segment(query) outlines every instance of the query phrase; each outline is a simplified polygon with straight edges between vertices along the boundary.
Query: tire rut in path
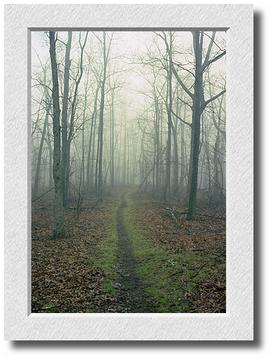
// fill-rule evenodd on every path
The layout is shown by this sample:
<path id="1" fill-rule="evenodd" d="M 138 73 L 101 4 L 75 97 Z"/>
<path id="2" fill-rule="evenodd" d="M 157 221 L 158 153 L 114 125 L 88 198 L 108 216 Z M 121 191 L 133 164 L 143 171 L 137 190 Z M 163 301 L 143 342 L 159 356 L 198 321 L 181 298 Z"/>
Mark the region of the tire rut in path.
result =
<path id="1" fill-rule="evenodd" d="M 117 210 L 117 223 L 118 245 L 118 256 L 119 260 L 118 275 L 118 282 L 119 288 L 118 297 L 118 301 L 121 308 L 121 312 L 134 312 L 138 313 L 149 312 L 155 312 L 152 300 L 147 295 L 144 290 L 144 286 L 136 273 L 136 261 L 133 252 L 132 246 L 128 232 L 124 224 L 124 210 L 127 206 L 125 195 L 127 194 L 123 193 L 120 206 Z"/>

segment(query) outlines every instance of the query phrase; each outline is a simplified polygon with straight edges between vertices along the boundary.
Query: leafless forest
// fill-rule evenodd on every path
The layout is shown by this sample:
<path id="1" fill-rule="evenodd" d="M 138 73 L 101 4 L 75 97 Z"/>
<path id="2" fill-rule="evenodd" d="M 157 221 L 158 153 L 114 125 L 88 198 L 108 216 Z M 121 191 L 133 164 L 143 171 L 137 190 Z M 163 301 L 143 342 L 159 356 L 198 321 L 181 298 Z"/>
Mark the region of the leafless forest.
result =
<path id="1" fill-rule="evenodd" d="M 225 312 L 226 289 L 225 270 L 225 195 L 226 191 L 225 174 L 226 123 L 225 92 L 226 83 L 225 64 L 225 32 L 203 31 L 88 31 L 32 32 L 31 63 L 32 163 L 32 312 Z"/>

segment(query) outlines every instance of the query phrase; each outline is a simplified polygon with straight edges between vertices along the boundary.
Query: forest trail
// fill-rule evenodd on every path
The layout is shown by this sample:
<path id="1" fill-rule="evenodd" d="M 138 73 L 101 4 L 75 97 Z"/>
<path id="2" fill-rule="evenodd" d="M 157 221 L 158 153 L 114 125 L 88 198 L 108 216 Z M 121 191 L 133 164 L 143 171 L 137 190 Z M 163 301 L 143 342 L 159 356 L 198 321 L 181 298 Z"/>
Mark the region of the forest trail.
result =
<path id="1" fill-rule="evenodd" d="M 118 301 L 122 308 L 122 312 L 134 312 L 138 313 L 153 312 L 153 305 L 151 300 L 144 291 L 144 285 L 138 276 L 136 270 L 137 264 L 134 256 L 132 243 L 124 222 L 124 211 L 127 206 L 126 193 L 125 191 L 121 197 L 121 203 L 117 210 L 116 218 L 118 239 L 118 282 L 119 286 Z"/>
<path id="2" fill-rule="evenodd" d="M 31 113 L 32 154 L 31 185 L 32 208 L 31 250 L 32 312 L 82 313 L 155 312 L 161 313 L 188 312 L 225 312 L 226 258 L 226 55 L 226 35 L 224 31 L 196 31 L 96 31 L 32 31 L 33 58 L 31 70 L 32 86 Z"/>
<path id="3" fill-rule="evenodd" d="M 136 193 L 134 188 L 127 187 L 118 189 L 96 206 L 89 199 L 84 203 L 79 218 L 76 217 L 75 210 L 65 209 L 65 216 L 67 234 L 65 238 L 52 241 L 51 233 L 51 209 L 49 205 L 50 197 L 35 203 L 32 232 L 32 312 L 69 313 L 83 312 L 88 313 L 166 313 L 201 312 L 225 312 L 225 219 L 218 217 L 204 221 L 202 217 L 194 221 L 184 220 L 180 229 L 166 211 L 164 205 L 152 199 L 149 195 Z M 213 210 L 207 209 L 204 213 L 213 216 Z"/>

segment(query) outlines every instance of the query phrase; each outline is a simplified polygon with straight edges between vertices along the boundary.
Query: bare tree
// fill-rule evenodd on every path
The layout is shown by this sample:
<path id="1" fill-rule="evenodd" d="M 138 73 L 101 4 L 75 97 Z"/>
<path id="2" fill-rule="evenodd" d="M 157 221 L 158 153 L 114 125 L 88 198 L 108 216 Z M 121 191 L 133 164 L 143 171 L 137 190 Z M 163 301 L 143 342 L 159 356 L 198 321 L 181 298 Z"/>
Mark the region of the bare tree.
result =
<path id="1" fill-rule="evenodd" d="M 60 113 L 59 94 L 58 71 L 56 57 L 56 34 L 53 30 L 49 32 L 50 48 L 51 69 L 52 75 L 52 83 L 53 87 L 52 92 L 53 114 L 53 135 L 54 139 L 53 162 L 53 174 L 55 191 L 54 206 L 54 219 L 53 238 L 59 238 L 64 236 L 64 223 L 63 204 L 62 181 L 61 156 L 61 144 L 60 121 Z"/>
<path id="2" fill-rule="evenodd" d="M 87 31 L 83 43 L 81 41 L 81 32 L 79 35 L 80 58 L 77 75 L 75 82 L 74 92 L 72 98 L 69 129 L 66 145 L 67 152 L 66 155 L 66 163 L 65 176 L 64 183 L 65 181 L 63 200 L 65 208 L 67 206 L 69 191 L 70 166 L 70 155 L 71 143 L 74 136 L 75 128 L 75 120 L 79 86 L 82 78 L 83 72 L 83 61 L 84 49 L 87 41 L 88 33 Z"/>
<path id="3" fill-rule="evenodd" d="M 200 128 L 201 116 L 207 105 L 225 93 L 225 89 L 221 91 L 216 95 L 207 100 L 204 99 L 204 91 L 203 76 L 205 71 L 210 65 L 224 56 L 226 52 L 224 51 L 214 57 L 210 58 L 212 49 L 215 39 L 215 31 L 213 34 L 209 45 L 206 54 L 204 62 L 202 58 L 203 50 L 204 32 L 200 31 L 193 31 L 192 34 L 193 38 L 194 60 L 194 79 L 193 92 L 191 92 L 179 75 L 174 65 L 172 67 L 173 72 L 178 82 L 190 98 L 192 102 L 192 107 L 191 140 L 190 163 L 188 187 L 189 196 L 188 205 L 188 211 L 187 218 L 192 219 L 195 211 L 198 180 L 198 169 L 200 145 Z"/>
<path id="4" fill-rule="evenodd" d="M 63 200 L 64 206 L 66 206 L 67 198 L 67 181 L 68 175 L 67 177 L 68 167 L 68 157 L 69 159 L 68 152 L 68 102 L 69 90 L 70 68 L 71 62 L 70 57 L 72 38 L 72 31 L 68 31 L 68 39 L 65 45 L 65 54 L 64 73 L 64 77 L 63 81 L 64 85 L 63 95 L 62 112 L 62 170 L 63 194 Z"/>
<path id="5" fill-rule="evenodd" d="M 104 122 L 104 118 L 105 96 L 105 89 L 106 83 L 107 69 L 109 58 L 110 49 L 112 40 L 112 34 L 107 46 L 106 34 L 105 30 L 102 37 L 103 67 L 102 76 L 100 90 L 101 90 L 100 97 L 99 121 L 98 138 L 97 164 L 97 170 L 96 174 L 97 182 L 97 187 L 96 189 L 98 200 L 102 202 L 103 190 L 103 144 Z"/>

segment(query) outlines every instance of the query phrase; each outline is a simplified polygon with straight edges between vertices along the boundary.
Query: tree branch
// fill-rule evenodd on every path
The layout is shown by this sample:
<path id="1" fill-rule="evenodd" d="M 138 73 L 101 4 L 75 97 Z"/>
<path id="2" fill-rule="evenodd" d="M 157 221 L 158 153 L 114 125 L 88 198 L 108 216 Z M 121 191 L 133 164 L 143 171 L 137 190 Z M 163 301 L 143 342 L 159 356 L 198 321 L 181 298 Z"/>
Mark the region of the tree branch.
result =
<path id="1" fill-rule="evenodd" d="M 211 102 L 215 100 L 219 97 L 223 95 L 226 91 L 226 89 L 223 90 L 219 93 L 208 100 L 204 102 L 203 106 L 202 107 L 204 110 L 206 106 Z"/>
<path id="2" fill-rule="evenodd" d="M 186 105 L 192 109 L 192 105 L 191 105 L 187 102 L 179 97 L 176 98 Z"/>
<path id="3" fill-rule="evenodd" d="M 210 60 L 203 64 L 202 70 L 204 71 L 206 68 L 214 62 L 218 60 L 225 55 L 226 55 L 226 50 L 224 51 Z"/>
<path id="4" fill-rule="evenodd" d="M 173 64 L 173 62 L 171 65 L 172 71 L 176 78 L 178 82 L 186 93 L 193 99 L 194 96 L 185 85 L 179 76 Z"/>
<path id="5" fill-rule="evenodd" d="M 183 70 L 186 71 L 194 77 L 195 77 L 195 74 L 190 70 L 186 68 L 182 65 L 178 63 L 173 62 L 173 64 L 174 64 Z"/>
<path id="6" fill-rule="evenodd" d="M 203 65 L 203 67 L 206 65 L 209 60 L 212 48 L 216 34 L 216 31 L 214 31 L 212 35 L 211 40 L 209 44 L 207 52 L 205 58 Z"/>
<path id="7" fill-rule="evenodd" d="M 182 122 L 190 127 L 192 127 L 192 125 L 184 120 L 179 116 L 172 110 L 171 109 L 172 114 L 178 119 Z"/>

